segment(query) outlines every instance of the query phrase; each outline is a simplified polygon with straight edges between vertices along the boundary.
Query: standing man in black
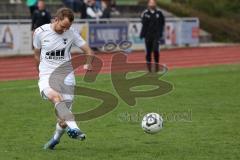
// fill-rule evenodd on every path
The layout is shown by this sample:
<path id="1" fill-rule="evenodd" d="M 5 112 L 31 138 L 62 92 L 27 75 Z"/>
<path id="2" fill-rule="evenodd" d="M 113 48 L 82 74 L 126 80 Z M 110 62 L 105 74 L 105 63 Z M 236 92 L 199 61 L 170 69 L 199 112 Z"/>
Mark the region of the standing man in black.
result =
<path id="1" fill-rule="evenodd" d="M 37 5 L 38 9 L 35 10 L 32 17 L 32 26 L 31 28 L 33 32 L 36 28 L 37 28 L 45 24 L 47 24 L 51 22 L 51 16 L 49 12 L 45 9 L 45 4 L 44 0 L 38 0 L 38 4 Z"/>
<path id="2" fill-rule="evenodd" d="M 159 60 L 159 42 L 163 36 L 164 27 L 165 23 L 165 19 L 161 11 L 158 9 L 157 8 L 156 0 L 148 0 L 148 8 L 143 12 L 141 16 L 142 22 L 142 28 L 140 36 L 140 38 L 144 38 L 145 39 L 146 55 L 146 60 L 147 68 L 149 72 L 152 72 L 151 59 L 152 59 L 151 56 L 152 52 L 154 53 L 155 71 L 156 72 L 158 72 L 159 68 L 158 66 Z"/>

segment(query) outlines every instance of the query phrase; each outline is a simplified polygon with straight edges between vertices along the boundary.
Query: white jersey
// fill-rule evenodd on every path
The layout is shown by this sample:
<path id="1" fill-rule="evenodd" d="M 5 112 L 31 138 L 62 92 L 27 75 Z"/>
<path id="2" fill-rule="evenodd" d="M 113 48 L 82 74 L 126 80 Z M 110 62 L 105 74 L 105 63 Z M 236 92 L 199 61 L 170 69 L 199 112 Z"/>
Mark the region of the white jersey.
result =
<path id="1" fill-rule="evenodd" d="M 40 27 L 39 27 L 35 30 L 33 38 L 33 42 L 34 48 L 41 49 L 40 61 L 39 70 L 40 71 L 39 76 L 43 75 L 50 74 L 58 67 L 65 62 L 71 60 L 71 56 L 70 52 L 72 45 L 79 47 L 83 46 L 86 43 L 82 38 L 79 33 L 77 33 L 71 26 L 70 29 L 65 32 L 61 34 L 56 33 L 51 27 L 51 24 L 46 24 Z"/>
<path id="2" fill-rule="evenodd" d="M 72 45 L 79 47 L 83 46 L 86 43 L 81 37 L 72 27 L 68 30 L 62 34 L 58 34 L 52 29 L 50 24 L 46 24 L 36 29 L 34 33 L 33 39 L 33 43 L 34 47 L 41 50 L 39 69 L 39 81 L 38 83 L 41 95 L 44 91 L 46 92 L 51 88 L 52 88 L 49 83 L 49 79 L 54 70 L 64 63 L 69 61 L 71 60 L 71 56 L 70 52 Z M 75 77 L 73 72 L 71 63 L 67 63 L 68 65 L 70 64 L 71 73 L 67 75 L 65 79 L 64 78 L 64 83 L 67 85 L 75 85 Z M 72 100 L 74 95 L 70 94 L 65 95 L 63 94 L 64 99 L 68 99 Z M 61 83 L 56 83 L 57 85 L 61 85 Z"/>

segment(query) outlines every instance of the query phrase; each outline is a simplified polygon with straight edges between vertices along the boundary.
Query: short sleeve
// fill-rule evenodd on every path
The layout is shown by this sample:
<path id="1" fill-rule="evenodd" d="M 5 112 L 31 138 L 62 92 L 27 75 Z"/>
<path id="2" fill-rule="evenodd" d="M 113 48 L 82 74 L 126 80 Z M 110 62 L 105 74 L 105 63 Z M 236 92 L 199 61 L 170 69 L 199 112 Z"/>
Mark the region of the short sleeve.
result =
<path id="1" fill-rule="evenodd" d="M 74 41 L 73 44 L 78 47 L 80 48 L 81 47 L 85 44 L 86 44 L 86 42 L 80 35 L 80 34 L 73 29 L 73 31 L 72 29 L 73 33 L 74 39 L 73 37 Z"/>
<path id="2" fill-rule="evenodd" d="M 34 48 L 39 49 L 41 49 L 41 45 L 40 34 L 42 32 L 38 29 L 40 28 L 36 29 L 33 35 L 33 44 Z"/>

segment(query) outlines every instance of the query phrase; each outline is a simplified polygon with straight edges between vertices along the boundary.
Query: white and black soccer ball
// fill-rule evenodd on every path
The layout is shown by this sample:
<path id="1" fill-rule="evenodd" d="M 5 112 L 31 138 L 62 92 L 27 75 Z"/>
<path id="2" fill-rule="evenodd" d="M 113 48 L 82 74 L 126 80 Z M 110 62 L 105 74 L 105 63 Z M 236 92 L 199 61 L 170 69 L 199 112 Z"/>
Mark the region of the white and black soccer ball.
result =
<path id="1" fill-rule="evenodd" d="M 149 113 L 147 114 L 143 117 L 141 125 L 143 130 L 147 133 L 152 134 L 159 132 L 162 129 L 163 125 L 163 119 L 159 114 L 155 113 Z"/>

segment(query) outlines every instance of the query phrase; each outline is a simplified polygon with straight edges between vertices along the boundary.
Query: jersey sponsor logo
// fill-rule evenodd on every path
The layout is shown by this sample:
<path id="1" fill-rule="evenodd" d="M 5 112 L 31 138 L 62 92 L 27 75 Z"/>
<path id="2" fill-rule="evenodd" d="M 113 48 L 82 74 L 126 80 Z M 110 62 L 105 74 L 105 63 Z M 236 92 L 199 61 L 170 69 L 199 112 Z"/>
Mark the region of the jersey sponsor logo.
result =
<path id="1" fill-rule="evenodd" d="M 65 59 L 65 48 L 60 50 L 55 50 L 47 52 L 45 56 L 45 59 L 52 60 L 61 60 Z"/>

